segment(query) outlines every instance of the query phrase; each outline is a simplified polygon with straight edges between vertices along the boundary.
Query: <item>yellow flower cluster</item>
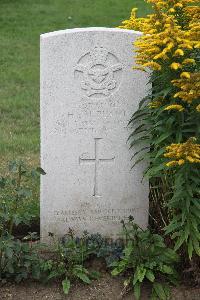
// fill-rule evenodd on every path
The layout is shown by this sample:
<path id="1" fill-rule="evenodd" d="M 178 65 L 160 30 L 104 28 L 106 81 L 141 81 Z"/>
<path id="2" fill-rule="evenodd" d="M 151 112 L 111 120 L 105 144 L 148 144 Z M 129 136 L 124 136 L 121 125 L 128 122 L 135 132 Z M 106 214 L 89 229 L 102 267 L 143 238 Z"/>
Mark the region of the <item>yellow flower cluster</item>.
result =
<path id="1" fill-rule="evenodd" d="M 197 2 L 194 0 L 145 0 L 153 5 L 155 13 L 149 15 L 145 18 L 136 18 L 136 9 L 133 9 L 130 19 L 123 22 L 121 28 L 139 30 L 145 33 L 134 43 L 137 48 L 136 64 L 140 66 L 141 70 L 145 70 L 146 67 L 156 71 L 162 71 L 162 67 L 168 65 L 170 69 L 175 71 L 174 77 L 180 76 L 180 80 L 175 80 L 171 83 L 182 90 L 176 93 L 175 97 L 178 97 L 182 100 L 187 101 L 190 103 L 199 96 L 199 86 L 200 82 L 198 72 L 195 70 L 196 62 L 193 56 L 194 51 L 200 47 L 200 6 L 191 6 L 191 4 Z M 193 69 L 188 72 L 188 67 Z M 193 81 L 193 86 L 190 85 Z"/>
<path id="2" fill-rule="evenodd" d="M 179 63 L 174 62 L 170 65 L 171 69 L 175 70 L 179 70 L 177 69 L 181 68 L 181 64 Z"/>
<path id="3" fill-rule="evenodd" d="M 199 22 L 199 18 L 200 8 L 199 6 L 186 6 L 184 9 L 184 10 L 187 14 L 188 16 L 191 20 L 191 22 L 195 23 Z"/>
<path id="4" fill-rule="evenodd" d="M 161 101 L 155 100 L 151 102 L 148 104 L 148 107 L 153 109 L 156 108 L 160 107 L 162 103 Z"/>
<path id="5" fill-rule="evenodd" d="M 131 15 L 129 20 L 127 20 L 123 21 L 121 26 L 119 26 L 119 28 L 130 29 L 138 30 L 143 32 L 143 24 L 144 24 L 146 19 L 144 18 L 136 18 L 136 11 L 138 10 L 137 8 L 133 8 L 131 12 Z"/>
<path id="6" fill-rule="evenodd" d="M 170 105 L 164 108 L 164 110 L 168 110 L 166 111 L 172 110 L 183 111 L 184 109 L 185 108 L 181 105 L 177 104 L 174 104 Z"/>
<path id="7" fill-rule="evenodd" d="M 162 106 L 164 99 L 164 97 L 160 96 L 155 98 L 148 104 L 148 106 L 149 108 L 154 109 L 159 107 Z"/>
<path id="8" fill-rule="evenodd" d="M 197 2 L 196 0 L 147 0 L 148 3 L 151 3 L 157 7 L 155 8 L 162 9 L 176 9 L 185 8 L 183 7 L 189 4 Z"/>
<path id="9" fill-rule="evenodd" d="M 184 101 L 189 102 L 187 103 L 192 103 L 193 100 L 198 99 L 200 98 L 200 73 L 198 72 L 189 74 L 188 72 L 183 72 L 187 74 L 180 74 L 182 75 L 180 79 L 174 80 L 172 82 L 174 85 L 180 89 L 180 91 L 175 94 L 174 97 L 175 98 L 180 98 Z"/>
<path id="10" fill-rule="evenodd" d="M 136 63 L 145 67 L 149 67 L 155 70 L 161 70 L 162 62 L 169 60 L 169 56 L 176 55 L 178 54 L 177 49 L 175 49 L 175 35 L 172 31 L 172 26 L 174 31 L 178 31 L 178 28 L 175 29 L 176 25 L 174 23 L 173 17 L 168 16 L 164 14 L 159 15 L 161 16 L 153 15 L 149 15 L 142 27 L 143 31 L 144 31 L 145 35 L 141 36 L 135 44 L 138 48 L 137 52 Z"/>
<path id="11" fill-rule="evenodd" d="M 200 112 L 200 103 L 196 108 L 197 112 Z"/>
<path id="12" fill-rule="evenodd" d="M 166 152 L 164 155 L 164 157 L 174 159 L 169 162 L 166 163 L 166 166 L 170 167 L 171 166 L 182 165 L 186 162 L 193 163 L 200 163 L 200 144 L 197 144 L 196 142 L 196 138 L 192 137 L 193 138 L 189 138 L 185 143 L 175 144 L 170 144 L 172 145 L 166 147 Z"/>

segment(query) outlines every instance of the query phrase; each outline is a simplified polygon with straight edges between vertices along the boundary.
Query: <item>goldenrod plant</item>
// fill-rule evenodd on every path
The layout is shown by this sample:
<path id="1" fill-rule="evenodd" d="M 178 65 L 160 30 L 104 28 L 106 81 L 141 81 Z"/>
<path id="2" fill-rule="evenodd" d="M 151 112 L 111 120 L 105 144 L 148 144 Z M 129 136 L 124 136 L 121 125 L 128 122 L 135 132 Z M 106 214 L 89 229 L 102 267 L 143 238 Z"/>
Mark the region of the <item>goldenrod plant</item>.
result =
<path id="1" fill-rule="evenodd" d="M 134 45 L 136 49 L 134 70 L 149 72 L 151 88 L 148 96 L 142 100 L 137 111 L 130 120 L 133 130 L 129 138 L 130 146 L 141 145 L 137 162 L 145 159 L 149 161 L 149 167 L 144 174 L 150 178 L 151 190 L 151 205 L 157 213 L 152 216 L 155 224 L 160 219 L 159 225 L 174 241 L 175 250 L 181 249 L 187 249 L 188 256 L 191 260 L 194 254 L 200 256 L 200 131 L 200 8 L 195 0 L 145 0 L 152 5 L 153 13 L 144 18 L 137 18 L 136 13 L 137 9 L 133 9 L 129 20 L 122 22 L 121 28 L 139 30 L 143 32 Z M 149 149 L 145 145 L 150 145 Z M 134 156 L 138 155 L 138 151 Z"/>

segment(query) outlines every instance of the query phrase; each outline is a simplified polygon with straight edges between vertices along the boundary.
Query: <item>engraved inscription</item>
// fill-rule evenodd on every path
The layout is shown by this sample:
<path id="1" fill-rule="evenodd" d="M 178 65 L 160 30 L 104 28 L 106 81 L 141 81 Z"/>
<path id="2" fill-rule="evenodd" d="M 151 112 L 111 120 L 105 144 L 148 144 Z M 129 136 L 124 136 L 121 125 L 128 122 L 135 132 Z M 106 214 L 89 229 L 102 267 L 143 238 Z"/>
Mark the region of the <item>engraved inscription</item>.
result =
<path id="1" fill-rule="evenodd" d="M 108 158 L 99 158 L 99 145 L 101 138 L 95 138 L 95 154 L 94 158 L 87 158 L 79 157 L 79 163 L 92 163 L 95 165 L 94 180 L 93 196 L 99 197 L 101 196 L 99 190 L 98 180 L 99 176 L 99 164 L 103 162 L 113 162 L 115 158 L 116 157 Z"/>
<path id="2" fill-rule="evenodd" d="M 54 129 L 54 133 L 66 135 L 66 132 L 70 132 L 74 134 L 91 133 L 98 135 L 99 133 L 99 129 L 102 128 L 102 130 L 107 131 L 113 130 L 117 128 L 121 128 L 127 129 L 127 125 L 130 118 L 130 114 L 129 111 L 122 108 L 118 104 L 116 99 L 112 101 L 107 101 L 105 104 L 104 100 L 93 101 L 90 98 L 89 101 L 82 102 L 76 106 L 70 108 L 66 113 L 62 113 L 59 119 L 55 121 Z"/>
<path id="3" fill-rule="evenodd" d="M 124 208 L 126 209 L 118 208 L 102 208 L 90 209 L 84 210 L 86 209 L 76 210 L 55 210 L 54 213 L 54 218 L 58 219 L 57 220 L 57 221 L 69 223 L 68 222 L 82 223 L 85 222 L 105 222 L 118 223 L 122 220 L 124 220 L 128 219 L 130 215 L 136 217 L 139 211 L 147 212 L 145 211 L 147 210 L 143 207 L 136 207 L 134 208 Z"/>
<path id="4" fill-rule="evenodd" d="M 115 73 L 118 73 L 122 71 L 122 65 L 114 54 L 110 53 L 106 48 L 102 47 L 96 47 L 88 53 L 81 57 L 75 69 L 75 76 L 77 72 L 82 74 L 81 88 L 86 91 L 86 95 L 89 97 L 96 96 L 94 97 L 110 96 L 111 92 L 115 90 L 119 84 L 120 79 L 119 76 L 115 76 Z"/>

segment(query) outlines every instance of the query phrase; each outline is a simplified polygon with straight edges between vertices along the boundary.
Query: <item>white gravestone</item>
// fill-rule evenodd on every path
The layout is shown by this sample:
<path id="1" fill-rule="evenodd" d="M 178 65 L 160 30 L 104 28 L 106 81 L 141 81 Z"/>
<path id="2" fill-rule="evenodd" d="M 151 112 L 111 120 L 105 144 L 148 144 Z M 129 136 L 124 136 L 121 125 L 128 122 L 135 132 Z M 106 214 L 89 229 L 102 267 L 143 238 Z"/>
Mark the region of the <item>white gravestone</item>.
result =
<path id="1" fill-rule="evenodd" d="M 59 236 L 65 235 L 70 227 L 79 235 L 85 230 L 91 233 L 100 233 L 105 236 L 116 238 L 121 229 L 120 221 L 132 215 L 140 226 L 146 227 L 148 222 L 148 182 L 142 182 L 143 165 L 138 165 L 132 170 L 131 153 L 127 141 L 130 131 L 126 127 L 133 112 L 137 110 L 139 101 L 146 95 L 147 87 L 147 79 L 142 72 L 132 70 L 133 56 L 132 43 L 141 33 L 128 30 L 103 28 L 83 28 L 54 32 L 41 35 L 41 165 L 47 174 L 41 179 L 41 234 L 43 241 L 48 241 L 48 232 L 52 232 Z"/>

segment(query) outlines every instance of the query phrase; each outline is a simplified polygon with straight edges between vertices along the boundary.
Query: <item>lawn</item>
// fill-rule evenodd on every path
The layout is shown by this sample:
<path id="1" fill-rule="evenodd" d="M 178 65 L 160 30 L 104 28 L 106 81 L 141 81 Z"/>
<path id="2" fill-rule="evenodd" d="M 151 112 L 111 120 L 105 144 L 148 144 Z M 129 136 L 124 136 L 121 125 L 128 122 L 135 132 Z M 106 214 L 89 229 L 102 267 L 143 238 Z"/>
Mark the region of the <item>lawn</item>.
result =
<path id="1" fill-rule="evenodd" d="M 22 157 L 29 161 L 38 162 L 39 158 L 39 52 L 39 37 L 41 33 L 53 31 L 61 29 L 77 27 L 103 26 L 108 27 L 116 27 L 121 21 L 129 16 L 132 7 L 138 7 L 143 15 L 150 10 L 143 0 L 33 0 L 1 0 L 0 3 L 0 63 L 1 67 L 0 84 L 0 154 L 1 162 L 15 158 Z"/>

